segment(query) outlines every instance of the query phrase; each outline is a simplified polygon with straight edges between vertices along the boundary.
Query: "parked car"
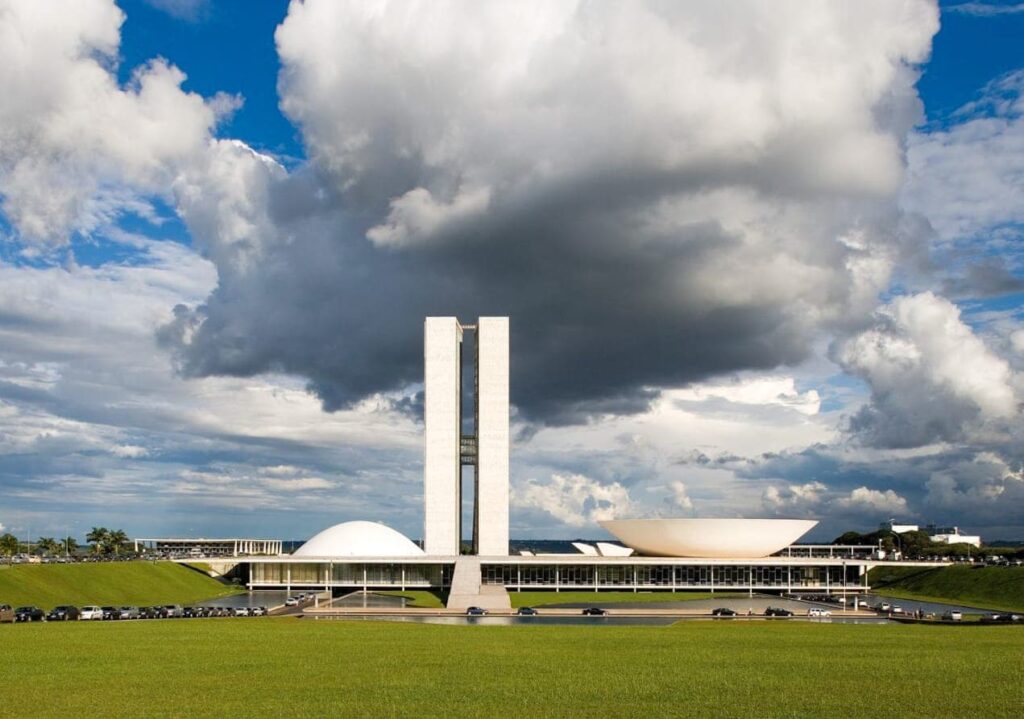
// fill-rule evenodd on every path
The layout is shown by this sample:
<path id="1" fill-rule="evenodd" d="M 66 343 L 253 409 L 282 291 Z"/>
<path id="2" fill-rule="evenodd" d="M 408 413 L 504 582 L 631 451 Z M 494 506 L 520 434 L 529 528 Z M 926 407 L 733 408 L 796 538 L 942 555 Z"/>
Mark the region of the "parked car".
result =
<path id="1" fill-rule="evenodd" d="M 184 608 L 180 605 L 165 605 L 163 607 L 166 611 L 166 617 L 171 618 L 179 618 L 184 616 Z"/>
<path id="2" fill-rule="evenodd" d="M 23 606 L 15 609 L 16 622 L 44 621 L 45 616 L 43 610 L 34 606 Z"/>
<path id="3" fill-rule="evenodd" d="M 61 605 L 52 609 L 46 617 L 48 621 L 59 621 L 78 620 L 80 615 L 80 610 L 76 607 L 68 605 Z"/>
<path id="4" fill-rule="evenodd" d="M 782 608 L 773 607 L 769 607 L 764 611 L 764 616 L 769 617 L 789 617 L 793 616 L 793 612 L 789 610 Z"/>
<path id="5" fill-rule="evenodd" d="M 102 616 L 102 620 L 116 620 L 120 618 L 120 610 L 118 607 L 110 606 L 101 606 Z"/>
<path id="6" fill-rule="evenodd" d="M 808 610 L 807 617 L 830 617 L 832 613 L 829 610 L 815 607 L 813 607 Z"/>
<path id="7" fill-rule="evenodd" d="M 537 610 L 531 607 L 521 607 L 517 609 L 517 614 L 521 616 L 534 616 L 538 614 Z"/>
<path id="8" fill-rule="evenodd" d="M 288 597 L 285 601 L 285 605 L 290 607 L 294 606 L 298 606 L 299 602 L 298 598 L 294 597 Z"/>
<path id="9" fill-rule="evenodd" d="M 89 605 L 82 607 L 79 617 L 80 620 L 103 620 L 103 611 L 101 607 L 94 605 Z"/>
<path id="10" fill-rule="evenodd" d="M 133 619 L 139 619 L 141 615 L 140 616 L 139 608 L 134 606 L 124 606 L 120 608 L 120 619 L 124 620 Z"/>
<path id="11" fill-rule="evenodd" d="M 732 617 L 737 615 L 736 611 L 730 608 L 720 607 L 712 610 L 712 615 L 722 617 Z"/>
<path id="12" fill-rule="evenodd" d="M 234 616 L 239 617 L 245 617 L 249 616 L 249 607 L 235 607 L 234 610 Z"/>
<path id="13" fill-rule="evenodd" d="M 946 621 L 962 621 L 962 613 L 958 611 L 951 610 L 944 613 L 943 612 L 942 619 Z"/>
<path id="14" fill-rule="evenodd" d="M 599 607 L 590 607 L 583 610 L 582 613 L 583 615 L 592 616 L 602 616 L 607 614 L 607 610 Z"/>
<path id="15" fill-rule="evenodd" d="M 15 612 L 11 605 L 5 604 L 0 604 L 0 623 L 13 623 L 15 620 Z"/>
<path id="16" fill-rule="evenodd" d="M 466 609 L 466 616 L 482 616 L 488 614 L 486 609 L 474 606 L 472 606 Z"/>
<path id="17" fill-rule="evenodd" d="M 1024 618 L 1021 614 L 1005 613 L 993 613 L 981 619 L 982 623 L 1006 623 L 1021 622 Z"/>
<path id="18" fill-rule="evenodd" d="M 252 616 L 267 616 L 267 611 L 266 607 L 262 606 L 252 608 L 252 613 L 251 611 Z"/>

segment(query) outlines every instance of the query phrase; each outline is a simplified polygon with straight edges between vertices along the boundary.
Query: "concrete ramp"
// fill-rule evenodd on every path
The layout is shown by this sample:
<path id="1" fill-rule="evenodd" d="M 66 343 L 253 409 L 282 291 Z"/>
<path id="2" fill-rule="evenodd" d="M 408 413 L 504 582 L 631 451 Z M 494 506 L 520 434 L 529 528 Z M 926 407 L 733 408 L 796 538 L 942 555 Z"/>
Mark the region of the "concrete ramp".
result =
<path id="1" fill-rule="evenodd" d="M 502 585 L 482 585 L 480 561 L 476 556 L 464 556 L 456 559 L 447 605 L 448 609 L 464 610 L 472 605 L 490 610 L 510 610 L 511 605 L 507 590 Z"/>

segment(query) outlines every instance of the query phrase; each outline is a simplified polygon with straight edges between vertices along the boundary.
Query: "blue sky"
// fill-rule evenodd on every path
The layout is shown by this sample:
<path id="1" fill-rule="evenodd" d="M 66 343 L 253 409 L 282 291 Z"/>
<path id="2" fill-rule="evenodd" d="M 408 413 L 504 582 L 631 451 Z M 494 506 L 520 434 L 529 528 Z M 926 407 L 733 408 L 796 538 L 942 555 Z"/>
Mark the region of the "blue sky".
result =
<path id="1" fill-rule="evenodd" d="M 738 25 L 708 6 L 677 11 L 642 3 L 617 15 L 599 6 L 442 3 L 427 15 L 399 4 L 169 0 L 90 0 L 74 6 L 13 3 L 0 25 L 9 38 L 41 38 L 22 51 L 8 41 L 7 109 L 0 118 L 0 526 L 37 535 L 105 523 L 139 534 L 264 534 L 298 539 L 344 519 L 379 519 L 415 537 L 420 535 L 419 329 L 423 314 L 510 314 L 513 325 L 513 537 L 601 537 L 596 521 L 612 516 L 801 516 L 821 519 L 817 540 L 896 517 L 961 525 L 994 538 L 1024 538 L 1020 409 L 1024 384 L 1024 273 L 1019 246 L 1024 218 L 1024 6 L 1011 3 L 943 3 L 938 19 L 931 3 L 819 5 L 814 13 L 752 6 Z"/>

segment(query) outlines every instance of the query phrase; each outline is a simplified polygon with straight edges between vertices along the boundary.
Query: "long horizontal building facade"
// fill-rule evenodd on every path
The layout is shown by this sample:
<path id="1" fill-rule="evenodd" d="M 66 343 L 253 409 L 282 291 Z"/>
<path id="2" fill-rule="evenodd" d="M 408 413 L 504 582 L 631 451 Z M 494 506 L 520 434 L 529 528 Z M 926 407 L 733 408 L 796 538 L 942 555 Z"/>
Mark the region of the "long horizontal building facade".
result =
<path id="1" fill-rule="evenodd" d="M 139 538 L 133 540 L 136 552 L 151 553 L 164 556 L 177 556 L 184 555 L 200 557 L 235 557 L 257 555 L 281 555 L 283 551 L 283 540 L 267 539 L 239 538 L 211 539 L 203 538 Z"/>
<path id="2" fill-rule="evenodd" d="M 481 582 L 485 585 L 500 585 L 511 591 L 529 590 L 708 591 L 746 591 L 776 593 L 858 593 L 868 591 L 867 570 L 879 562 L 864 559 L 775 557 L 741 560 L 646 557 L 594 557 L 570 555 L 481 558 Z M 253 589 L 426 589 L 444 590 L 450 587 L 456 559 L 444 560 L 438 557 L 392 558 L 288 558 L 280 560 L 269 558 L 250 558 L 248 586 Z"/>

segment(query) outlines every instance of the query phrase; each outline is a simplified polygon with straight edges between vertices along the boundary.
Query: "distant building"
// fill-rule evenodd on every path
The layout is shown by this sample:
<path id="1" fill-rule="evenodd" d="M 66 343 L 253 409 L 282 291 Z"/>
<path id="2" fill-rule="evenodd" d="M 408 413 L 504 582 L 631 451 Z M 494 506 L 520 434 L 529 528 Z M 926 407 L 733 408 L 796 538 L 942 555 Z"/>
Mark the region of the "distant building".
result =
<path id="1" fill-rule="evenodd" d="M 897 534 L 901 534 L 909 532 L 914 532 L 919 531 L 919 526 L 915 524 L 906 524 L 898 523 L 894 520 L 890 520 L 879 525 L 881 530 L 890 531 Z"/>
<path id="2" fill-rule="evenodd" d="M 982 541 L 980 535 L 969 535 L 961 534 L 959 528 L 955 526 L 945 526 L 929 525 L 924 529 L 929 535 L 930 540 L 935 543 L 956 544 L 968 544 L 977 547 L 981 546 Z"/>
<path id="3" fill-rule="evenodd" d="M 140 538 L 134 540 L 135 551 L 165 555 L 203 557 L 233 557 L 259 555 L 281 555 L 283 551 L 282 540 L 277 540 L 242 538 L 217 539 L 197 538 Z"/>

